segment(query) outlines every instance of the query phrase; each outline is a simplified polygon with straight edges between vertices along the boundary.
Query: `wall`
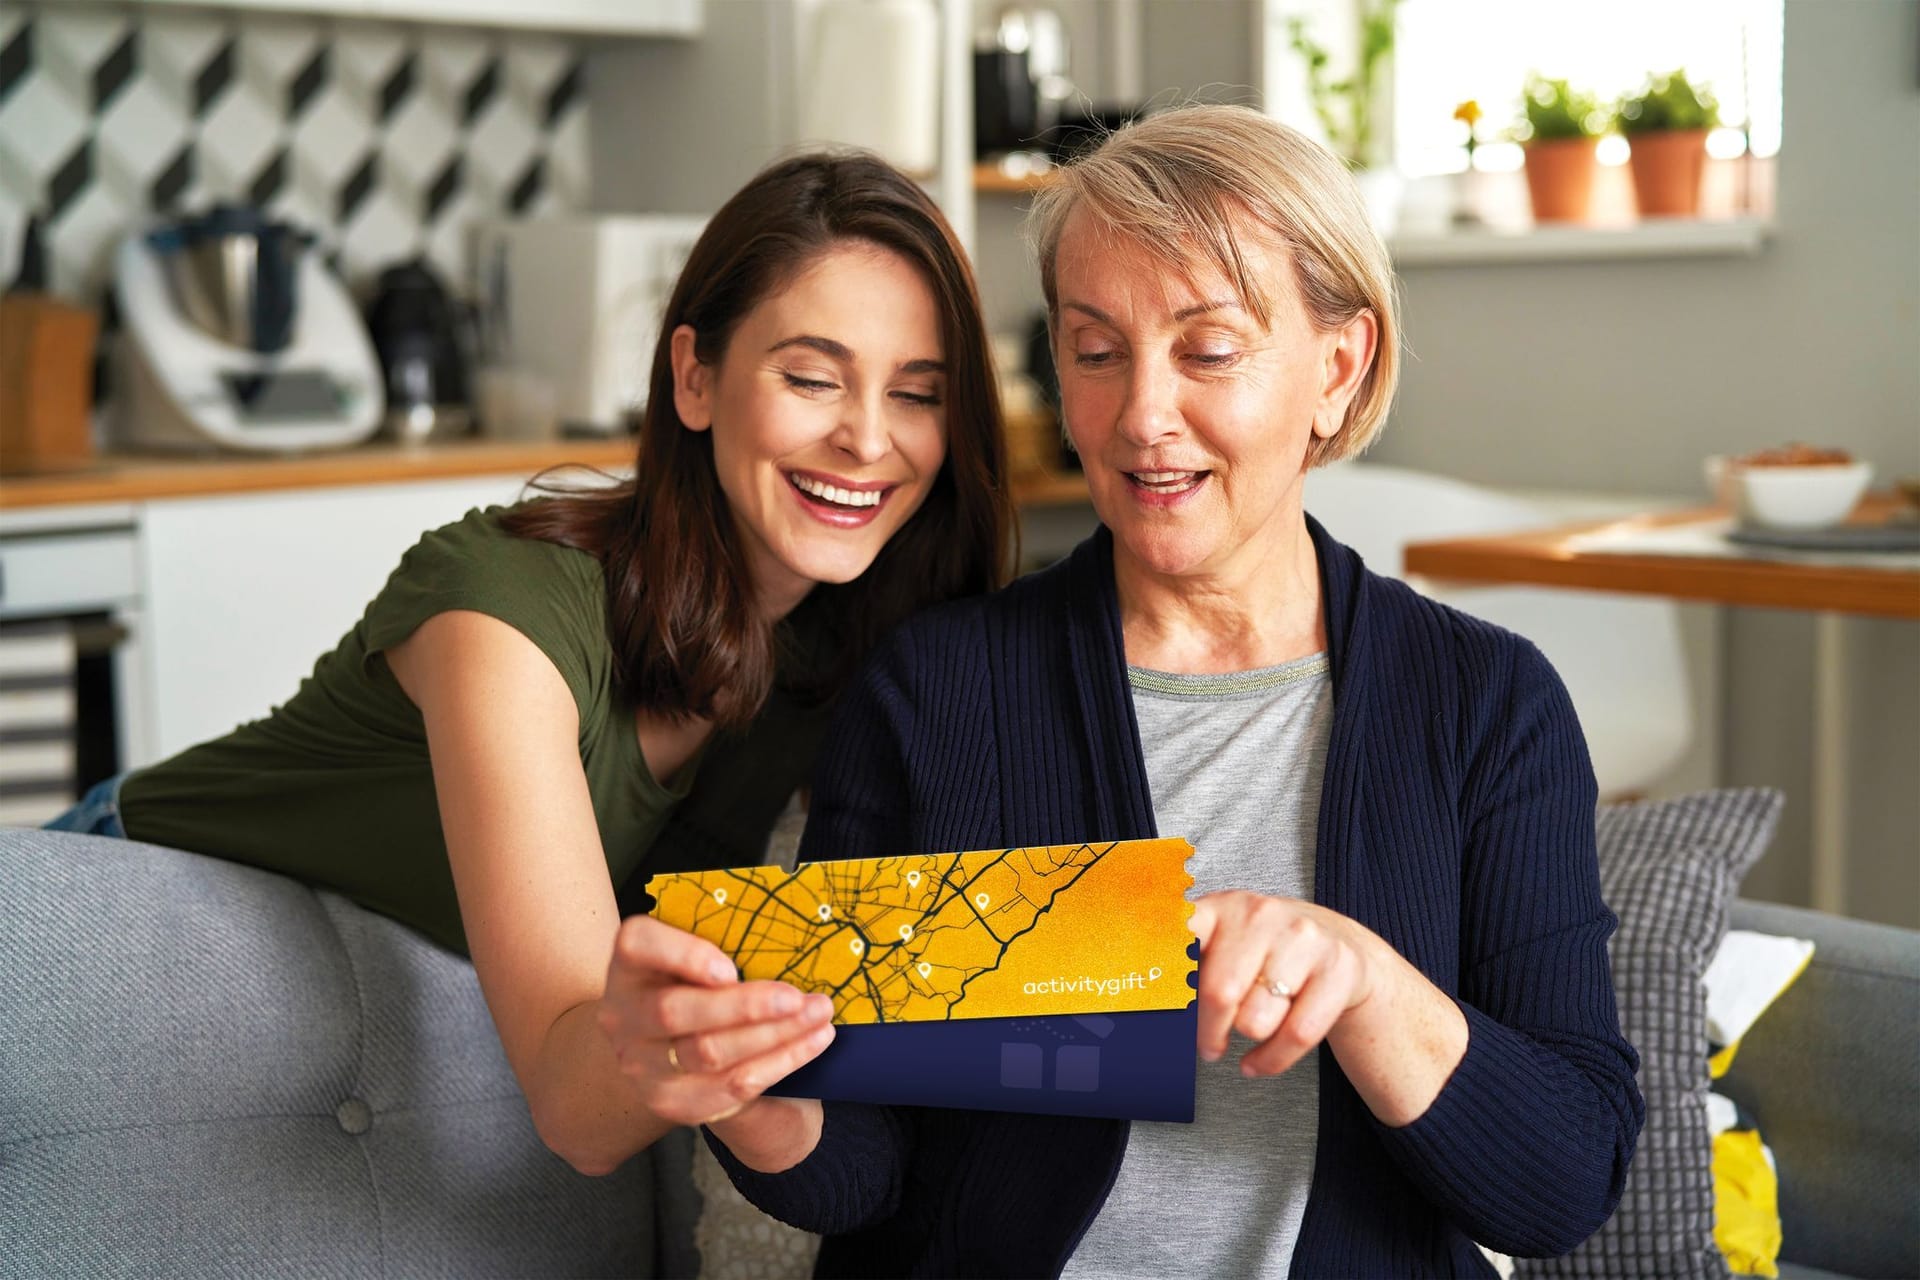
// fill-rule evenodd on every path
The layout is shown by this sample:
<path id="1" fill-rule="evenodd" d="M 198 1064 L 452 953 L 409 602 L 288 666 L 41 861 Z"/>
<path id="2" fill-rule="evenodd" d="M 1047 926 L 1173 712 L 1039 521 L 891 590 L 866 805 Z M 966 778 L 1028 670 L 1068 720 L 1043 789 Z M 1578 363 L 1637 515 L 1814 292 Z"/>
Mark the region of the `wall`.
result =
<path id="1" fill-rule="evenodd" d="M 788 0 L 725 0 L 705 6 L 705 31 L 692 42 L 647 41 L 599 42 L 588 48 L 585 64 L 588 96 L 593 105 L 589 141 L 595 179 L 594 206 L 605 211 L 710 214 L 793 139 L 791 117 L 798 40 L 796 14 Z"/>
<path id="2" fill-rule="evenodd" d="M 0 9 L 0 273 L 10 279 L 27 215 L 46 219 L 54 290 L 91 302 L 103 291 L 116 242 L 138 226 L 219 200 L 247 201 L 317 233 L 321 249 L 358 285 L 393 261 L 424 252 L 452 278 L 464 273 L 465 229 L 475 218 L 508 212 L 537 214 L 581 207 L 588 200 L 587 120 L 578 42 L 558 37 L 325 18 L 102 5 L 10 4 Z"/>
<path id="3" fill-rule="evenodd" d="M 1392 423 L 1373 457 L 1497 484 L 1696 496 L 1701 457 L 1798 439 L 1841 444 L 1874 463 L 1882 480 L 1920 473 L 1920 20 L 1911 0 L 1787 0 L 1784 139 L 1779 161 L 1778 233 L 1755 258 L 1407 269 L 1403 274 L 1411 358 Z M 1862 619 L 1847 624 L 1852 684 L 1850 913 L 1920 926 L 1920 625 Z M 1773 851 L 1747 883 L 1750 893 L 1803 902 L 1808 888 L 1812 619 L 1767 611 L 1728 610 L 1721 752 L 1725 782 L 1779 785 L 1790 805 Z"/>

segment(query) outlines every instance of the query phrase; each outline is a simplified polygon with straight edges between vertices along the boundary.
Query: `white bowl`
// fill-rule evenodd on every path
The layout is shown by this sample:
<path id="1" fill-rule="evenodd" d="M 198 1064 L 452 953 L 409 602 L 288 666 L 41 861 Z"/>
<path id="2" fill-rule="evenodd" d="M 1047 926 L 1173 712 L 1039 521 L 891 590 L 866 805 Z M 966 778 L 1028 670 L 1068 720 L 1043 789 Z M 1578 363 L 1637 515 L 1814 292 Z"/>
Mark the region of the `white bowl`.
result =
<path id="1" fill-rule="evenodd" d="M 1743 521 L 1774 529 L 1814 529 L 1834 526 L 1848 518 L 1871 480 L 1872 469 L 1869 463 L 1857 462 L 1851 464 L 1788 466 L 1740 466 L 1731 468 L 1736 510 Z"/>

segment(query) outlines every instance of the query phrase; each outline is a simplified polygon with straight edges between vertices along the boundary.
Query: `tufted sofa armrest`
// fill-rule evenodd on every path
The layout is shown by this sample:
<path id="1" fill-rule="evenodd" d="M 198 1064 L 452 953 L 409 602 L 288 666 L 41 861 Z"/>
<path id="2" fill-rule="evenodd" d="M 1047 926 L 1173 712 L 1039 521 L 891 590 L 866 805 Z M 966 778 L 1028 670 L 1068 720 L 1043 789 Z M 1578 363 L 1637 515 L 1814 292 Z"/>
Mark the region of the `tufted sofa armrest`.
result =
<path id="1" fill-rule="evenodd" d="M 42 1276 L 535 1276 L 692 1274 L 691 1225 L 697 1209 L 684 1130 L 602 1180 L 580 1176 L 541 1144 L 505 1059 L 470 965 L 390 920 L 268 872 L 136 842 L 24 830 L 0 830 L 0 1273 Z"/>

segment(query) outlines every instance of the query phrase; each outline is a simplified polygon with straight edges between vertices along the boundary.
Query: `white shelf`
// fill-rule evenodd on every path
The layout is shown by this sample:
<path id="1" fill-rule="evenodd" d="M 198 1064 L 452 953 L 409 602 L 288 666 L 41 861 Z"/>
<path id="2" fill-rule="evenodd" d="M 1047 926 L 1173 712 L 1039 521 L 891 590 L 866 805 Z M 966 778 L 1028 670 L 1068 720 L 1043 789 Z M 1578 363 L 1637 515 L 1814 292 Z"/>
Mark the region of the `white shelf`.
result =
<path id="1" fill-rule="evenodd" d="M 1401 235 L 1390 239 L 1389 246 L 1396 268 L 1475 264 L 1595 261 L 1640 258 L 1751 256 L 1758 254 L 1774 230 L 1770 222 L 1755 218 L 1729 219 L 1659 219 L 1621 227 L 1552 226 L 1516 231 L 1464 230 L 1434 235 Z"/>
<path id="2" fill-rule="evenodd" d="M 360 17 L 387 20 L 540 30 L 585 34 L 694 38 L 702 33 L 704 22 L 703 0 L 136 0 L 141 5 L 191 6 Z"/>

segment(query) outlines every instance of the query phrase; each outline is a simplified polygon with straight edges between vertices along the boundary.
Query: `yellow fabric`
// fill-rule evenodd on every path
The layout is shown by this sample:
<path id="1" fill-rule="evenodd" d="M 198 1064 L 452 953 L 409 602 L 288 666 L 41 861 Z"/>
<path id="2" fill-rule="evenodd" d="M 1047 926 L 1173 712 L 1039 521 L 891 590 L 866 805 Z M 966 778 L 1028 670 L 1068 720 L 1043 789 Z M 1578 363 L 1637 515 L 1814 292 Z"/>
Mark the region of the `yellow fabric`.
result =
<path id="1" fill-rule="evenodd" d="M 1782 1235 L 1777 1199 L 1777 1178 L 1757 1132 L 1750 1130 L 1729 1130 L 1714 1137 L 1712 1167 L 1715 1191 L 1715 1240 L 1734 1274 L 1777 1278 Z"/>
<path id="2" fill-rule="evenodd" d="M 1715 1240 L 1733 1274 L 1776 1278 L 1783 1234 L 1778 1204 L 1778 1175 L 1758 1132 L 1751 1129 L 1729 1129 L 1713 1136 L 1712 1169 L 1715 1192 Z M 1740 1036 L 1709 1057 L 1710 1076 L 1717 1080 L 1728 1074 L 1744 1036 Z M 1762 1014 L 1805 973 L 1812 957 L 1810 952 L 1773 993 Z"/>

